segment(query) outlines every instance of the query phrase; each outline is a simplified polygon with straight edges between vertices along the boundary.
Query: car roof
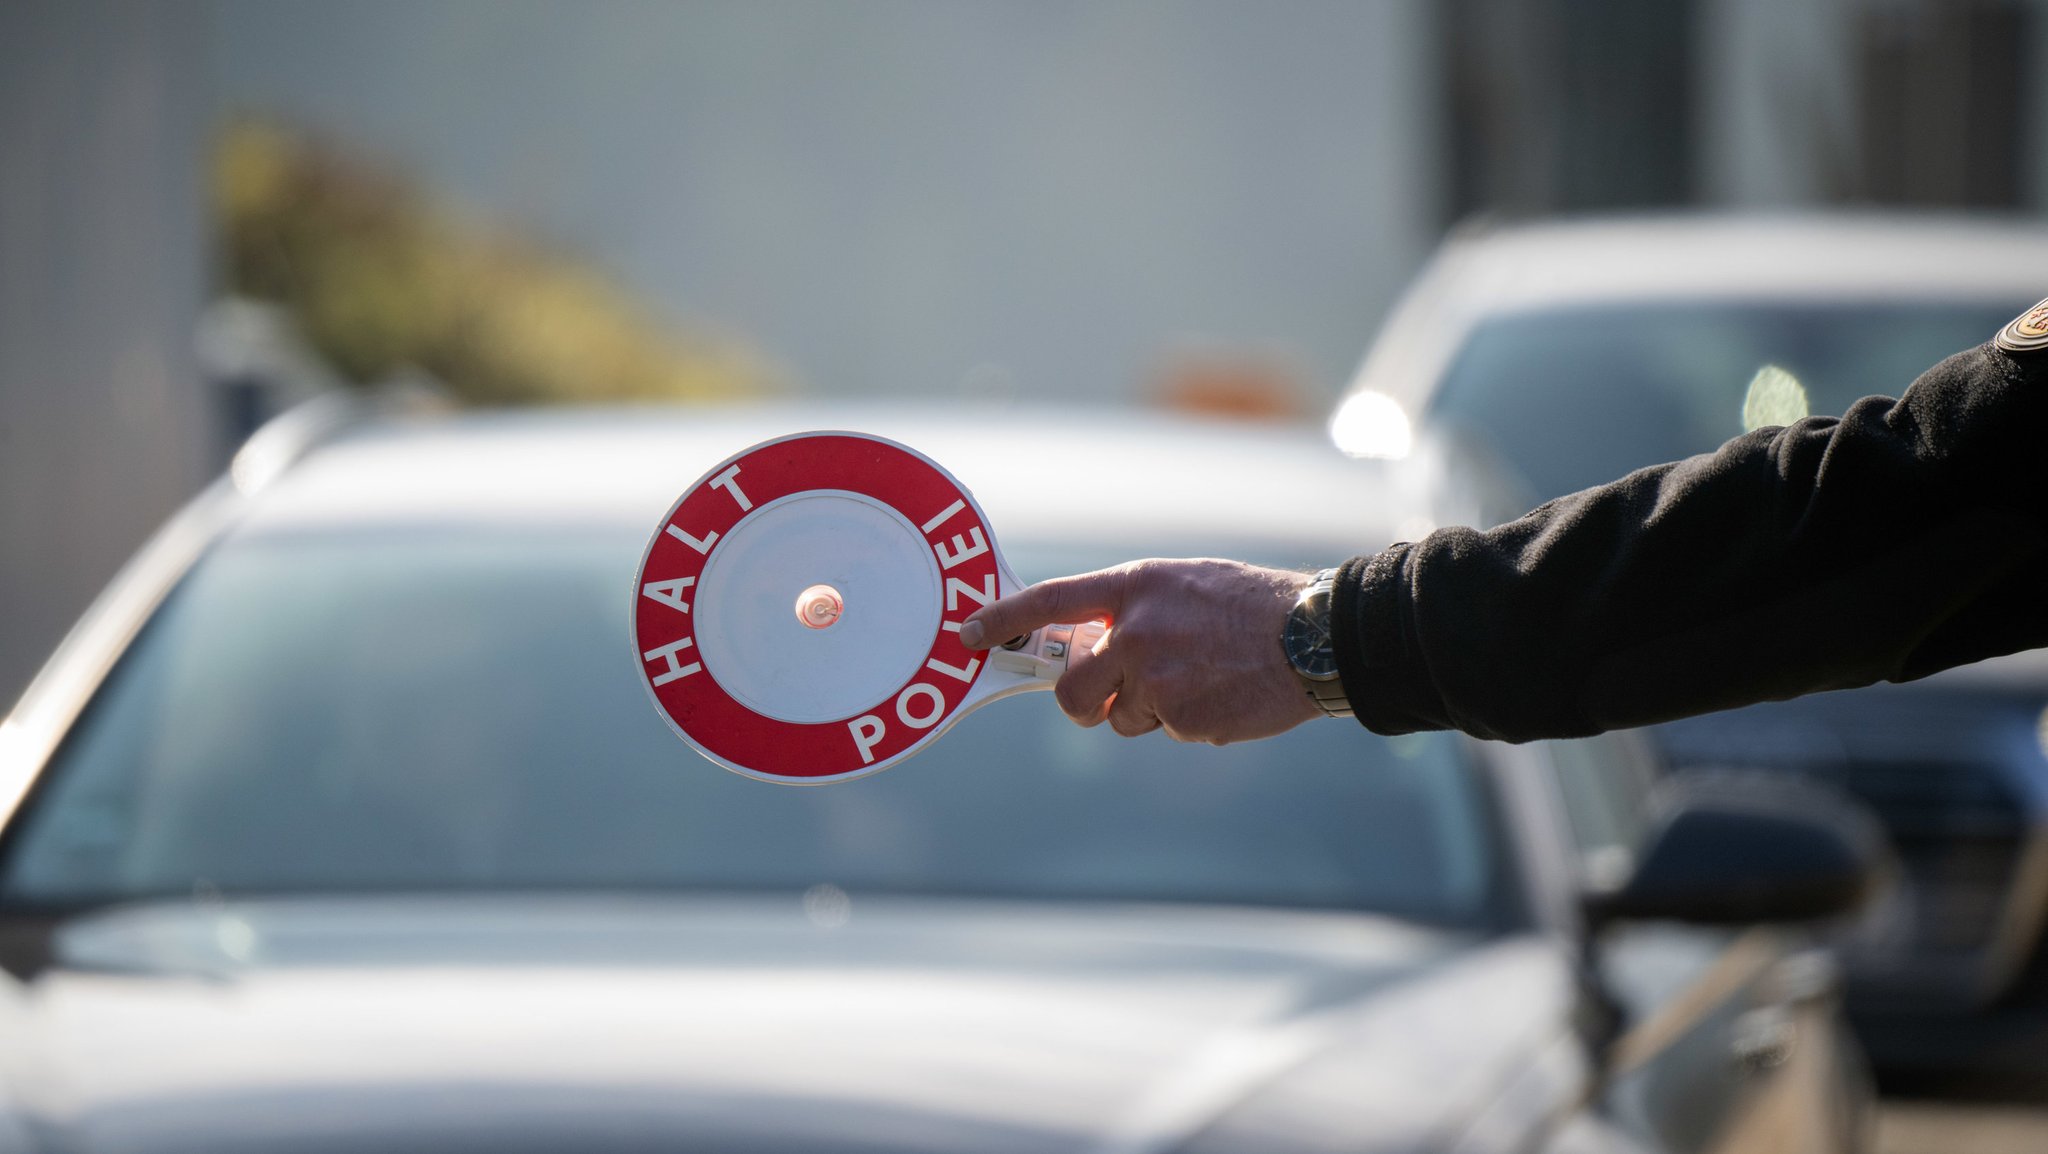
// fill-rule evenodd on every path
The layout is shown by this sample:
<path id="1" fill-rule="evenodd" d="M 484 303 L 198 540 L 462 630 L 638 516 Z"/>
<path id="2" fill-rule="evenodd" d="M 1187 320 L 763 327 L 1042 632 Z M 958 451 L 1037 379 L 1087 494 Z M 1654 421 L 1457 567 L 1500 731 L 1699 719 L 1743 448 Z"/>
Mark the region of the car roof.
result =
<path id="1" fill-rule="evenodd" d="M 1692 215 L 1589 218 L 1473 232 L 1452 238 L 1444 253 L 1497 310 L 1540 307 L 1573 301 L 1708 296 L 1849 299 L 1927 298 L 1994 299 L 2019 291 L 2035 297 L 2048 292 L 2048 224 L 1977 217 L 1892 215 L 1800 216 Z"/>
<path id="2" fill-rule="evenodd" d="M 1346 459 L 1312 426 L 1234 423 L 1136 410 L 990 406 L 830 405 L 794 400 L 779 404 L 709 408 L 541 409 L 378 420 L 357 426 L 314 447 L 262 489 L 238 531 L 244 534 L 338 526 L 365 527 L 450 523 L 605 526 L 651 533 L 674 501 L 714 465 L 764 440 L 808 430 L 851 430 L 893 438 L 931 457 L 970 489 L 1004 541 L 1069 542 L 1084 546 L 1194 551 L 1262 548 L 1326 564 L 1387 543 L 1398 529 L 1413 530 L 1422 509 L 1411 485 L 1384 464 Z"/>
<path id="3" fill-rule="evenodd" d="M 1345 395 L 1374 391 L 1392 397 L 1412 416 L 1473 326 L 1489 316 L 1576 306 L 1621 303 L 1746 300 L 1761 303 L 1949 302 L 1994 305 L 2019 311 L 2048 293 L 2048 224 L 1983 216 L 1870 214 L 1703 214 L 1594 217 L 1460 231 L 1445 242 L 1386 321 Z"/>

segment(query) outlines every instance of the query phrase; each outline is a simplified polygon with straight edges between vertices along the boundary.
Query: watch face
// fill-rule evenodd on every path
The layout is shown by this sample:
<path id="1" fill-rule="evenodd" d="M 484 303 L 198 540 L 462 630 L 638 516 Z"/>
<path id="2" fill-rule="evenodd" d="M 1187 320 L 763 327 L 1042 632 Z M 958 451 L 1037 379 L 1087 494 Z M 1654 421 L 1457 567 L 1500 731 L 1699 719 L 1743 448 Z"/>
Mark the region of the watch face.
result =
<path id="1" fill-rule="evenodd" d="M 1302 676 L 1315 680 L 1332 680 L 1338 675 L 1337 661 L 1328 627 L 1328 592 L 1319 592 L 1301 600 L 1290 613 L 1283 634 L 1283 646 L 1291 664 Z"/>

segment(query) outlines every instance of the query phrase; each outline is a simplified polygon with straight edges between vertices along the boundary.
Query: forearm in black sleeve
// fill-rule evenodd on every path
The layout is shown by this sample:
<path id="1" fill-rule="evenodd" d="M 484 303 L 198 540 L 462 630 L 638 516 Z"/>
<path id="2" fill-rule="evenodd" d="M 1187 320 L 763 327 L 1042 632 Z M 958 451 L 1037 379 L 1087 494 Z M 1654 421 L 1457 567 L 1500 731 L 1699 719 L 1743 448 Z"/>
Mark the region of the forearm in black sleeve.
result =
<path id="1" fill-rule="evenodd" d="M 1909 679 L 1985 657 L 2048 644 L 2048 354 L 2015 357 L 1990 344 L 1952 357 L 1923 375 L 1896 401 L 1867 397 L 1843 415 L 1745 434 L 1713 453 L 1652 469 L 1555 501 L 1489 532 L 1450 528 L 1348 563 L 1339 571 L 1332 615 L 1343 680 L 1360 721 L 1381 734 L 1452 728 L 1507 741 L 1582 735 L 1819 690 Z"/>

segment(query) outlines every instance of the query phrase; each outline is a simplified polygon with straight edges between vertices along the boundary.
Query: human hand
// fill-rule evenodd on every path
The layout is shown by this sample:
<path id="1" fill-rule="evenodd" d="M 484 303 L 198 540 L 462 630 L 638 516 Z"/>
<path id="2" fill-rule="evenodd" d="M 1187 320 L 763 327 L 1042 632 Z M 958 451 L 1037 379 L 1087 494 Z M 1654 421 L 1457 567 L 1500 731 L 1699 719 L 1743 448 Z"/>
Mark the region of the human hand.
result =
<path id="1" fill-rule="evenodd" d="M 962 623 L 961 641 L 980 650 L 1051 624 L 1103 619 L 1111 625 L 1091 650 L 1075 649 L 1054 691 L 1062 709 L 1082 727 L 1107 722 L 1121 735 L 1135 736 L 1161 728 L 1175 740 L 1221 744 L 1270 736 L 1322 715 L 1286 659 L 1280 642 L 1284 621 L 1310 576 L 1216 559 L 1150 559 L 1036 584 L 979 610 Z"/>

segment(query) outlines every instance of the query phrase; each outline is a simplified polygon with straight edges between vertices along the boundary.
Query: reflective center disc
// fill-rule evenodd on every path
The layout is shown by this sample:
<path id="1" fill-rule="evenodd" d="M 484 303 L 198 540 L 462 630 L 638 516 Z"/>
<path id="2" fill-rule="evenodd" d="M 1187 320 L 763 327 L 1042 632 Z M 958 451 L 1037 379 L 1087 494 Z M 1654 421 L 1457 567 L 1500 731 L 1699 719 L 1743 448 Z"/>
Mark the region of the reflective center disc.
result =
<path id="1" fill-rule="evenodd" d="M 794 495 L 757 508 L 726 535 L 705 566 L 695 607 L 697 648 L 707 669 L 732 696 L 754 712 L 783 721 L 820 724 L 866 712 L 907 681 L 925 661 L 939 620 L 942 592 L 937 561 L 914 524 L 871 497 L 843 491 L 815 491 Z M 799 593 L 822 583 L 863 607 L 859 615 L 823 629 L 806 627 L 791 611 Z"/>

